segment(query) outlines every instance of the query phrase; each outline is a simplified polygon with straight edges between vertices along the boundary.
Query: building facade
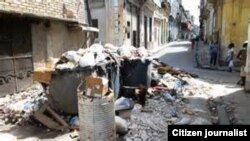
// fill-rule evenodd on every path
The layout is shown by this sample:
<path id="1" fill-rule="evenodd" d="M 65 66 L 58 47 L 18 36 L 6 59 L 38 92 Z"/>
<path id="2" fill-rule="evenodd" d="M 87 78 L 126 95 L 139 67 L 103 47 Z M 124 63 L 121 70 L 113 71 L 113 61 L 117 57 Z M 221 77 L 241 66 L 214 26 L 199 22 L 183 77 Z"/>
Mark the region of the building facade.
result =
<path id="1" fill-rule="evenodd" d="M 181 27 L 180 23 L 181 19 L 180 10 L 181 0 L 168 0 L 170 4 L 171 8 L 170 16 L 169 21 L 169 36 L 170 34 L 169 39 L 169 41 L 174 41 L 178 39 L 179 38 L 178 36 L 180 32 L 180 25 Z"/>
<path id="2" fill-rule="evenodd" d="M 140 17 L 141 26 L 140 29 L 142 37 L 140 40 L 140 44 L 141 46 L 145 46 L 147 48 L 155 48 L 164 44 L 168 42 L 169 34 L 169 21 L 170 9 L 170 5 L 167 1 L 155 0 L 147 0 L 143 3 L 142 7 Z"/>
<path id="3" fill-rule="evenodd" d="M 136 1 L 132 0 L 94 0 L 90 2 L 92 21 L 94 21 L 96 27 L 100 28 L 100 32 L 97 38 L 98 41 L 105 43 L 111 43 L 117 46 L 120 46 L 124 44 L 135 46 L 135 47 L 144 46 L 148 48 L 158 46 L 166 42 L 168 37 L 167 31 L 168 25 L 167 23 L 168 19 L 168 10 L 170 9 L 168 3 L 163 3 L 166 1 L 154 0 L 140 0 Z"/>
<path id="4" fill-rule="evenodd" d="M 1 96 L 23 90 L 33 82 L 32 77 L 32 72 L 42 67 L 48 67 L 50 63 L 51 58 L 59 58 L 63 52 L 70 50 L 75 50 L 83 46 L 87 41 L 85 29 L 86 31 L 88 24 L 86 3 L 82 0 L 28 0 L 2 0 L 0 3 L 0 57 L 0 94 Z"/>
<path id="5" fill-rule="evenodd" d="M 201 3 L 201 32 L 204 39 L 209 41 L 214 40 L 215 40 L 219 41 L 220 45 L 220 53 L 221 60 L 224 60 L 226 56 L 227 47 L 230 43 L 234 43 L 236 47 L 234 52 L 237 52 L 242 46 L 242 44 L 247 38 L 248 19 L 250 16 L 250 1 L 248 0 L 202 0 Z"/>

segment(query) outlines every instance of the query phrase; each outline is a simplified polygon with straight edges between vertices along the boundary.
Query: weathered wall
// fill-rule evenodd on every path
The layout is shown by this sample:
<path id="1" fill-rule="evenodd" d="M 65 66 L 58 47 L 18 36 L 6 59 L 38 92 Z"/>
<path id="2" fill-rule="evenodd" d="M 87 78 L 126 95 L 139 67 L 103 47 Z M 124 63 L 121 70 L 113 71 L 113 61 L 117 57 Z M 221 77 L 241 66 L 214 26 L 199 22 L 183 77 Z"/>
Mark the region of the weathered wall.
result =
<path id="1" fill-rule="evenodd" d="M 101 7 L 103 8 L 97 8 L 91 9 L 91 13 L 92 19 L 97 19 L 98 21 L 98 27 L 100 31 L 99 30 L 99 34 L 97 40 L 102 42 L 105 43 L 107 42 L 106 35 L 108 31 L 106 29 L 106 21 L 107 17 L 106 16 L 105 7 Z"/>
<path id="2" fill-rule="evenodd" d="M 104 0 L 102 1 L 90 1 L 90 8 L 92 19 L 98 19 L 98 28 L 100 29 L 99 36 L 98 40 L 104 43 L 111 43 L 118 46 L 122 45 L 125 37 L 125 28 L 123 24 L 125 24 L 124 18 L 125 18 L 124 1 L 122 0 Z"/>
<path id="3" fill-rule="evenodd" d="M 46 51 L 47 45 L 47 30 L 44 24 L 32 24 L 31 28 L 32 36 L 32 45 L 33 49 L 32 52 L 33 56 L 34 68 L 43 67 L 47 66 L 45 65 L 47 60 L 46 61 L 47 55 Z"/>
<path id="4" fill-rule="evenodd" d="M 218 22 L 218 28 L 220 29 L 221 35 L 222 54 L 222 59 L 225 58 L 226 54 L 227 47 L 230 42 L 234 43 L 236 47 L 235 50 L 237 53 L 243 43 L 247 38 L 248 19 L 250 16 L 250 1 L 248 0 L 224 0 L 222 14 L 222 21 L 219 17 L 217 24 Z"/>
<path id="5" fill-rule="evenodd" d="M 125 6 L 127 6 L 126 9 L 126 24 L 124 25 L 127 29 L 127 33 L 128 31 L 130 35 L 130 37 L 126 36 L 128 35 L 126 32 L 125 43 L 128 45 L 133 45 L 133 31 L 137 31 L 136 32 L 138 31 L 137 24 L 137 17 L 136 8 L 137 8 L 134 4 L 130 3 L 129 3 Z M 128 28 L 127 22 L 131 23 L 130 24 L 130 25 Z"/>
<path id="6" fill-rule="evenodd" d="M 90 8 L 92 20 L 97 19 L 98 21 L 98 26 L 99 30 L 100 30 L 98 34 L 98 38 L 95 40 L 105 43 L 109 40 L 107 40 L 108 34 L 106 20 L 107 22 L 108 16 L 107 18 L 106 8 L 107 4 L 106 6 L 105 0 L 101 1 L 90 1 Z"/>
<path id="7" fill-rule="evenodd" d="M 46 66 L 49 60 L 49 58 L 58 58 L 62 55 L 61 54 L 69 50 L 77 50 L 82 46 L 86 39 L 84 32 L 83 32 L 79 29 L 72 28 L 61 22 L 51 22 L 50 26 L 49 27 L 45 27 L 44 23 L 36 24 L 32 24 L 32 35 L 33 55 L 34 67 L 35 69 L 42 66 Z"/>
<path id="8" fill-rule="evenodd" d="M 161 29 L 162 31 L 161 26 L 161 20 L 157 19 L 155 19 L 154 21 L 154 25 L 153 29 L 154 27 L 154 31 L 153 46 L 155 47 L 159 47 L 157 46 L 161 45 Z"/>
<path id="9" fill-rule="evenodd" d="M 87 22 L 87 15 L 85 5 L 83 0 L 1 0 L 0 3 L 0 11 L 7 12 L 12 12 L 34 16 L 47 17 L 59 19 L 68 20 L 78 21 L 78 22 L 86 24 Z M 65 5 L 66 11 L 64 10 L 63 5 Z"/>
<path id="10" fill-rule="evenodd" d="M 145 40 L 145 36 L 147 36 L 146 38 L 147 38 L 146 40 L 147 48 L 152 48 L 153 44 L 152 46 L 152 42 L 150 42 L 150 35 L 152 39 L 152 41 L 154 37 L 153 34 L 154 34 L 153 29 L 153 12 L 150 8 L 149 10 L 147 3 L 144 8 L 143 6 L 143 10 L 141 20 L 141 35 L 142 33 L 141 40 L 141 46 L 145 46 Z M 152 18 L 152 33 L 150 34 L 150 20 L 148 19 Z M 145 29 L 145 21 L 147 24 L 146 31 Z M 146 16 L 147 18 L 146 22 L 144 18 Z"/>
<path id="11" fill-rule="evenodd" d="M 4 95 L 12 93 L 26 89 L 32 82 L 31 77 L 31 73 L 33 69 L 32 60 L 32 52 L 31 37 L 31 33 L 30 22 L 26 20 L 19 19 L 15 19 L 7 17 L 2 16 L 0 22 L 0 78 L 0 96 L 4 96 Z"/>
<path id="12" fill-rule="evenodd" d="M 250 43 L 249 45 L 250 41 L 250 19 L 249 17 L 248 24 L 248 41 L 247 54 L 247 58 L 245 70 L 246 70 L 246 79 L 245 90 L 249 92 L 250 92 Z"/>

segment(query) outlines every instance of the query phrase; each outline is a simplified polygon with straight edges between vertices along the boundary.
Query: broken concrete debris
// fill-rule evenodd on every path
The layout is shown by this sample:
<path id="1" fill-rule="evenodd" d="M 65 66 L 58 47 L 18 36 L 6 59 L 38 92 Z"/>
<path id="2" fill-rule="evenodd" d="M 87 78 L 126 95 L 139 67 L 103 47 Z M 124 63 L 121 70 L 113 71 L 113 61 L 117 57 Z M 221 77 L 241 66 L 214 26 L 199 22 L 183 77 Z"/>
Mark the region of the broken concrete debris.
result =
<path id="1" fill-rule="evenodd" d="M 13 94 L 14 95 L 8 95 L 2 98 L 1 99 L 1 107 L 3 110 L 3 114 L 2 119 L 7 123 L 17 124 L 21 124 L 24 120 L 25 121 L 29 120 L 30 116 L 31 116 L 48 100 L 43 87 L 40 83 L 36 83 L 34 84 L 26 90 L 22 92 Z"/>

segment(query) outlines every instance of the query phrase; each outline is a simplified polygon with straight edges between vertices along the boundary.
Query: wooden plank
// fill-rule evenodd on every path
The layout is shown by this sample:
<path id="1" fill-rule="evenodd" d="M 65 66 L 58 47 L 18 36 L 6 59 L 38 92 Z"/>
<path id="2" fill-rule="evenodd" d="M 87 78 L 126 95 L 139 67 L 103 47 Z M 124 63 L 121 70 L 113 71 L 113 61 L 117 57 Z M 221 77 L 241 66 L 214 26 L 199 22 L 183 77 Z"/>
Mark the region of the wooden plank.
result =
<path id="1" fill-rule="evenodd" d="M 45 115 L 40 113 L 35 113 L 34 116 L 37 120 L 47 127 L 54 130 L 61 130 L 65 128 L 61 126 L 58 124 L 59 123 L 53 121 L 52 119 Z"/>
<path id="2" fill-rule="evenodd" d="M 65 126 L 66 122 L 65 121 L 55 122 L 60 118 L 59 115 L 58 115 L 49 107 L 47 103 L 43 105 L 39 110 L 34 113 L 34 116 L 36 120 L 37 120 L 47 127 L 54 130 L 62 130 L 66 128 L 68 126 Z M 52 116 L 56 118 L 56 121 L 55 121 L 51 118 L 45 115 L 44 112 L 47 111 L 48 111 Z M 55 115 L 57 116 L 59 117 L 55 117 Z M 62 123 L 63 122 L 65 123 Z M 61 124 L 63 125 L 60 125 Z"/>
<path id="3" fill-rule="evenodd" d="M 57 113 L 48 106 L 47 109 L 47 110 L 59 123 L 65 127 L 68 127 L 68 125 Z"/>

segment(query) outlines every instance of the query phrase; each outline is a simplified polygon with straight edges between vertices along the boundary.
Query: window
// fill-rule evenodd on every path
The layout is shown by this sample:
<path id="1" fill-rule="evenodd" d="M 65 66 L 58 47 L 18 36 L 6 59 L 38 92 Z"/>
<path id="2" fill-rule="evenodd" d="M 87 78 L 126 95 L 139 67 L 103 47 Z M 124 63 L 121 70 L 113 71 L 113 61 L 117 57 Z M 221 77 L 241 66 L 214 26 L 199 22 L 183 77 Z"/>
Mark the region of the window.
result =
<path id="1" fill-rule="evenodd" d="M 130 39 L 130 21 L 127 21 L 127 38 Z"/>
<path id="2" fill-rule="evenodd" d="M 92 26 L 98 28 L 98 19 L 93 19 L 92 22 Z M 98 38 L 99 37 L 99 33 L 94 33 L 95 38 Z"/>
<path id="3" fill-rule="evenodd" d="M 93 19 L 92 22 L 93 27 L 99 28 L 98 27 L 98 19 Z"/>
<path id="4" fill-rule="evenodd" d="M 152 18 L 150 16 L 149 21 L 149 33 L 150 31 L 149 36 L 149 41 L 152 41 Z"/>

